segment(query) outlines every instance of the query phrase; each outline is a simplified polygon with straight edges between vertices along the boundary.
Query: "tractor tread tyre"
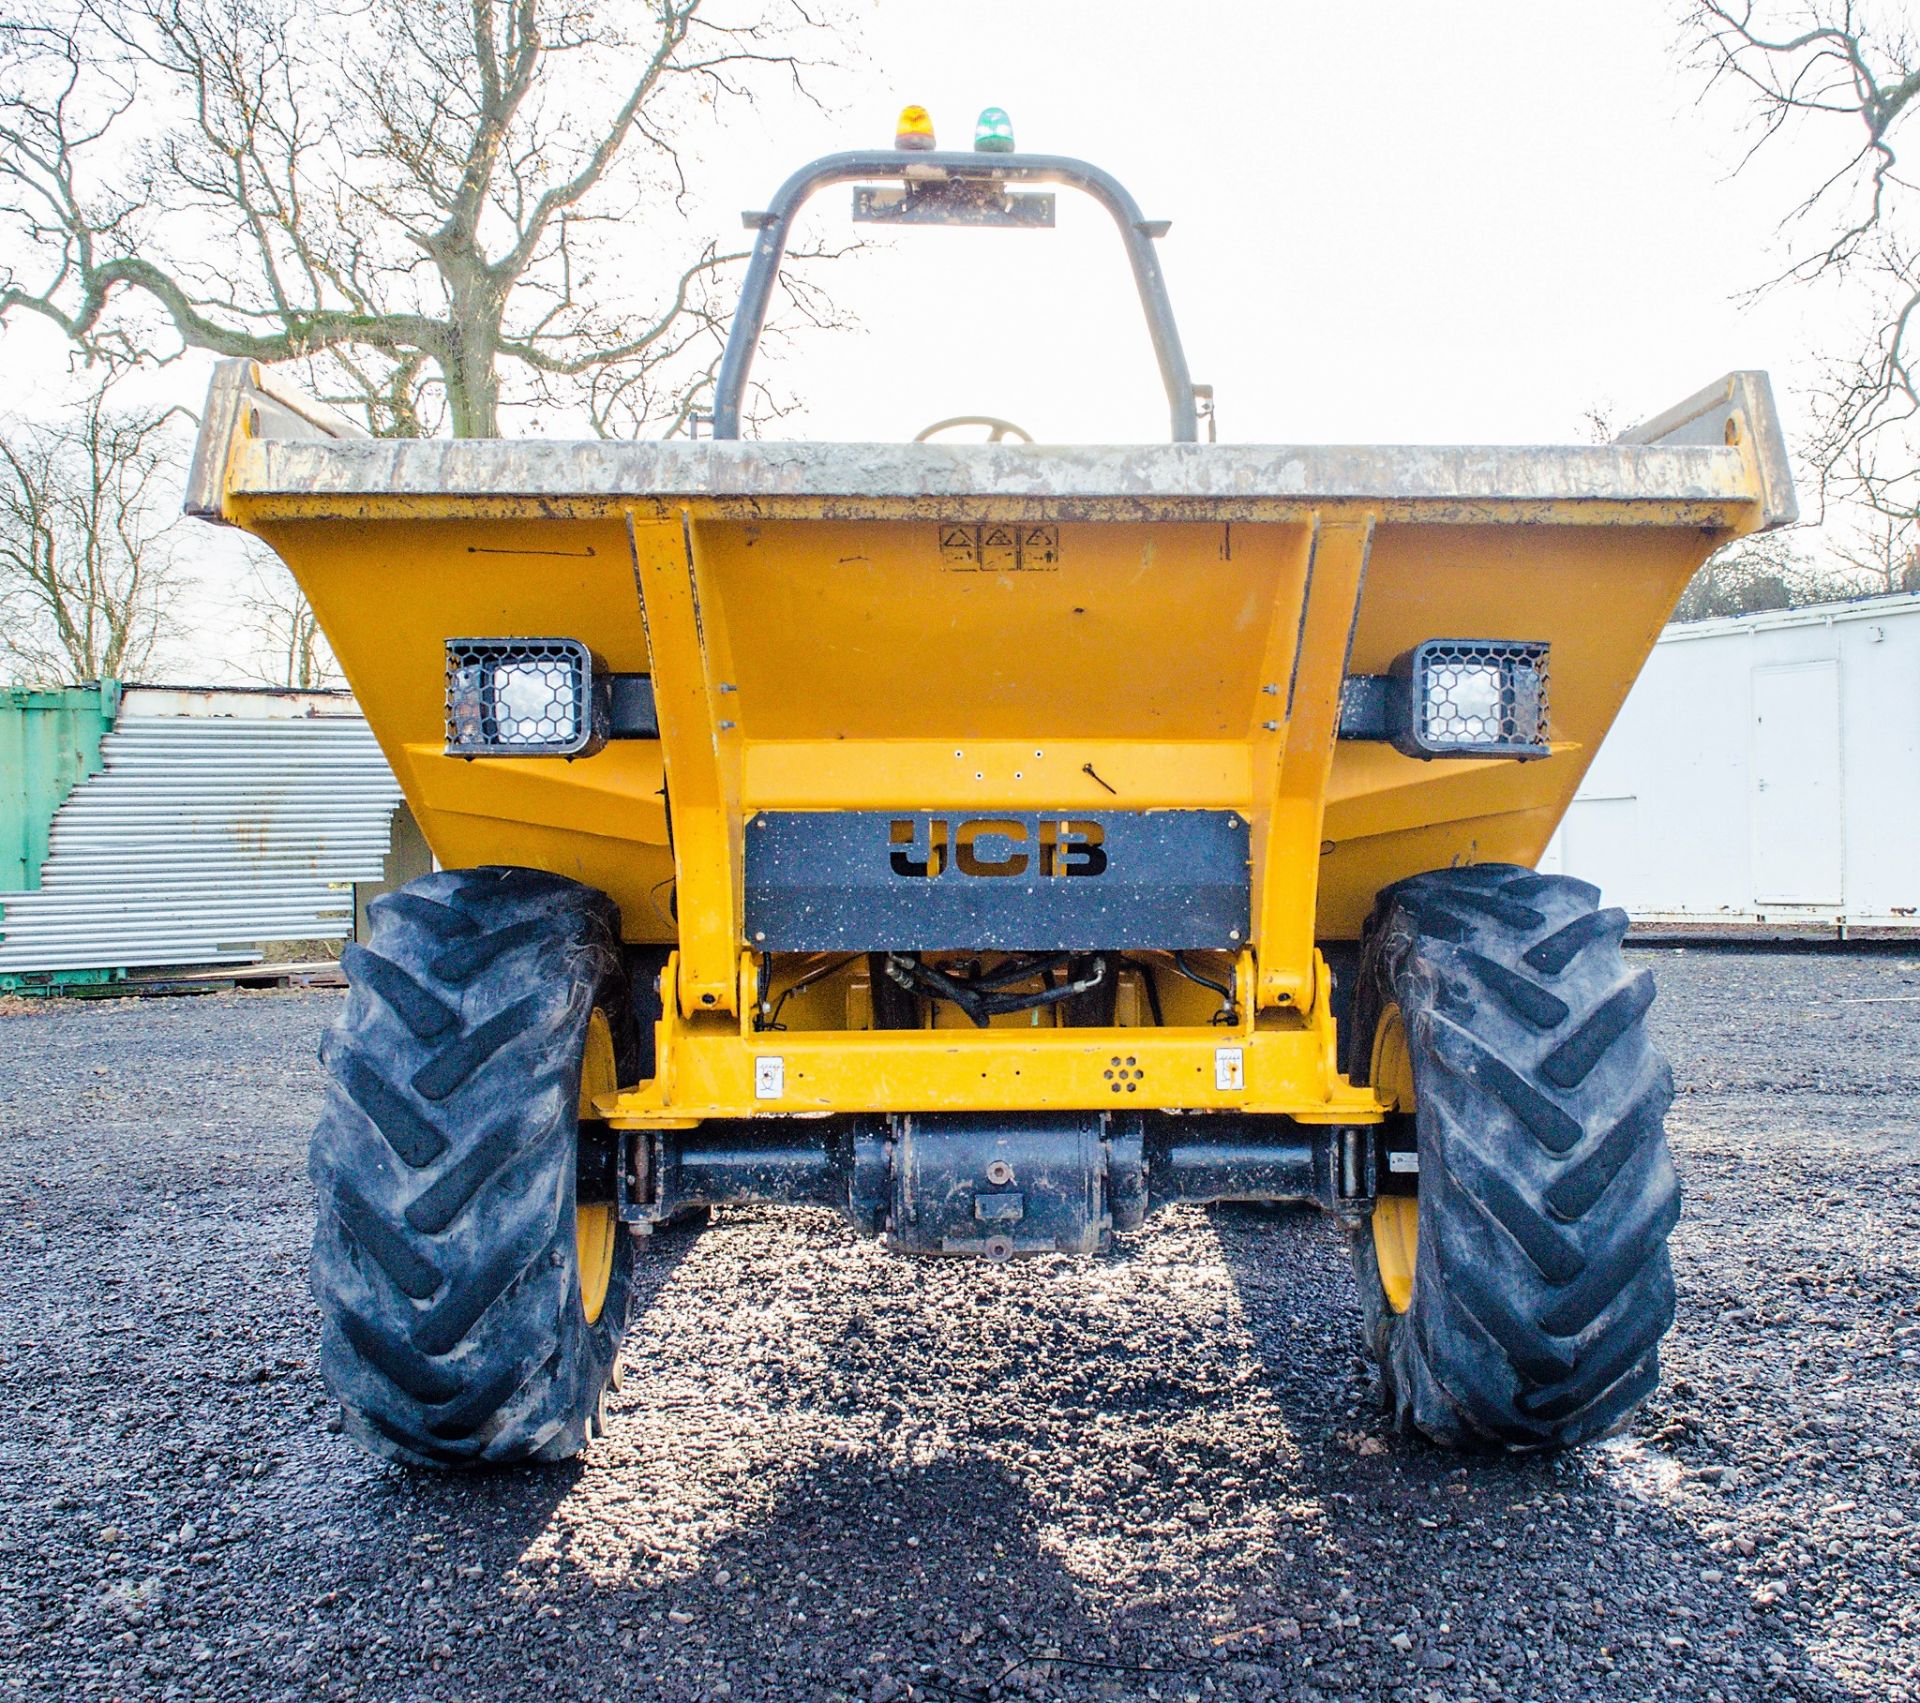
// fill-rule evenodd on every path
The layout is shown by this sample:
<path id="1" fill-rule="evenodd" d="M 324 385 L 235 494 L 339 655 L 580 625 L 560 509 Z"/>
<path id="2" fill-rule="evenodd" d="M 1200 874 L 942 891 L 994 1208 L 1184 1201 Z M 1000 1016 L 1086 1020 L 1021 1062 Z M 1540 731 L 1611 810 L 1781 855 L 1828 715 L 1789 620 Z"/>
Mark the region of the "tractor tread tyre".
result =
<path id="1" fill-rule="evenodd" d="M 322 1372 L 352 1436 L 376 1453 L 408 1464 L 458 1467 L 568 1458 L 590 1440 L 624 1331 L 633 1270 L 629 1237 L 615 1234 L 612 1277 L 599 1316 L 589 1323 L 581 1301 L 575 1219 L 581 1073 L 592 1011 L 606 1013 L 620 1082 L 634 1081 L 641 1054 L 622 962 L 618 911 L 604 894 L 561 877 L 523 869 L 483 868 L 432 873 L 373 903 L 371 941 L 343 954 L 350 987 L 343 1012 L 320 1049 L 329 1079 L 308 1168 L 319 1195 L 311 1285 L 323 1313 Z"/>
<path id="2" fill-rule="evenodd" d="M 1353 1234 L 1368 1340 L 1399 1424 L 1450 1448 L 1540 1449 L 1584 1443 L 1619 1428 L 1658 1382 L 1658 1345 L 1674 1318 L 1674 1290 L 1666 1242 L 1680 1212 L 1680 1191 L 1663 1130 L 1672 1076 L 1644 1030 L 1654 988 L 1648 970 L 1628 968 L 1621 947 L 1628 919 L 1585 883 L 1505 864 L 1436 871 L 1400 882 L 1380 894 L 1364 932 L 1353 1029 L 1356 1077 L 1368 1075 L 1374 1033 L 1388 1001 L 1400 1007 L 1413 1067 L 1419 1164 L 1419 1226 L 1412 1301 L 1404 1314 L 1387 1305 L 1370 1227 Z"/>

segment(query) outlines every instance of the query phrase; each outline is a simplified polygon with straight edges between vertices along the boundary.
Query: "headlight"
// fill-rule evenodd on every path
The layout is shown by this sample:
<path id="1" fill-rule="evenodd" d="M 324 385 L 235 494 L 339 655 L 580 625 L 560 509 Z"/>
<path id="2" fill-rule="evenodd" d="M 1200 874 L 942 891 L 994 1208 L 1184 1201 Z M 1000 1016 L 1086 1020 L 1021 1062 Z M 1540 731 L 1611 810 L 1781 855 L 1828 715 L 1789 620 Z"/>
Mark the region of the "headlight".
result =
<path id="1" fill-rule="evenodd" d="M 585 645 L 572 639 L 455 639 L 446 642 L 446 751 L 458 756 L 584 756 L 598 751 L 608 739 L 610 684 Z"/>
<path id="2" fill-rule="evenodd" d="M 1424 757 L 1454 755 L 1536 757 L 1548 754 L 1547 692 L 1549 647 L 1544 643 L 1510 641 L 1430 640 L 1415 648 L 1407 660 L 1411 722 L 1396 745 L 1409 754 Z"/>

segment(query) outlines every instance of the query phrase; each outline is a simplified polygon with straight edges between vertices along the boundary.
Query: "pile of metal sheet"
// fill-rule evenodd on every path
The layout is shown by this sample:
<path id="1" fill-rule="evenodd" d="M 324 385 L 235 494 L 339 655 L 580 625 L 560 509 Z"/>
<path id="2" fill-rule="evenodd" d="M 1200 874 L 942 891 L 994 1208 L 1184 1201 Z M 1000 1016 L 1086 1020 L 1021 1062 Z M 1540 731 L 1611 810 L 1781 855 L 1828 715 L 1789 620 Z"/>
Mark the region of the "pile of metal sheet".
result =
<path id="1" fill-rule="evenodd" d="M 400 790 L 364 720 L 338 701 L 319 714 L 287 695 L 140 690 L 128 690 L 115 726 L 101 741 L 102 769 L 73 789 L 55 817 L 38 890 L 0 894 L 0 979 L 23 974 L 257 962 L 269 941 L 345 939 L 353 932 L 354 882 L 380 880 Z"/>

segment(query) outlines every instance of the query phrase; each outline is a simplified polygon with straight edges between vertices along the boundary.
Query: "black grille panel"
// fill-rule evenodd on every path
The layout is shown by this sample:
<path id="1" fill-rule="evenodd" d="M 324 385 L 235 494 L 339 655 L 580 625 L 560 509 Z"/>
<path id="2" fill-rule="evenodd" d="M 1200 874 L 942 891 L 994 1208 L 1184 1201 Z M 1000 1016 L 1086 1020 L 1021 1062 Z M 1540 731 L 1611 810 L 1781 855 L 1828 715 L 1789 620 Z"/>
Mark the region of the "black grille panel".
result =
<path id="1" fill-rule="evenodd" d="M 553 638 L 447 640 L 446 649 L 446 751 L 461 756 L 580 756 L 596 750 L 605 742 L 605 715 L 596 715 L 594 664 L 588 648 L 578 640 Z"/>
<path id="2" fill-rule="evenodd" d="M 1434 640 L 1415 648 L 1411 681 L 1412 741 L 1424 755 L 1539 756 L 1548 752 L 1548 644 L 1512 641 Z"/>

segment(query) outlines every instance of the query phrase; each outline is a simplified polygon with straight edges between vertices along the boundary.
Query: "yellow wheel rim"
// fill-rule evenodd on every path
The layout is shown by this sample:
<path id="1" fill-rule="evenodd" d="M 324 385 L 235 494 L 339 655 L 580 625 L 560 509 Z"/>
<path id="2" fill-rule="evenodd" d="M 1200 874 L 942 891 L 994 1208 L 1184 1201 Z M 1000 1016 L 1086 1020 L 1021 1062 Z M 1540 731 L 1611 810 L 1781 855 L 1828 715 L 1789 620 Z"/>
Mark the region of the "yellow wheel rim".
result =
<path id="1" fill-rule="evenodd" d="M 616 1240 L 619 1230 L 616 1207 L 610 1202 L 589 1203 L 576 1201 L 577 1270 L 582 1308 L 588 1323 L 596 1322 L 603 1308 L 610 1282 Z M 619 1087 L 610 1024 L 604 1012 L 596 1008 L 590 1016 L 580 1082 L 578 1116 L 583 1124 L 598 1121 L 596 1097 L 614 1092 Z"/>
<path id="2" fill-rule="evenodd" d="M 1371 1222 L 1376 1259 L 1387 1302 L 1395 1313 L 1405 1313 L 1411 1303 L 1417 1254 L 1418 1209 L 1416 1196 L 1378 1196 Z M 1387 1005 L 1374 1036 L 1370 1077 L 1376 1095 L 1394 1112 L 1412 1114 L 1416 1108 L 1413 1072 L 1404 1019 L 1397 1004 Z"/>

